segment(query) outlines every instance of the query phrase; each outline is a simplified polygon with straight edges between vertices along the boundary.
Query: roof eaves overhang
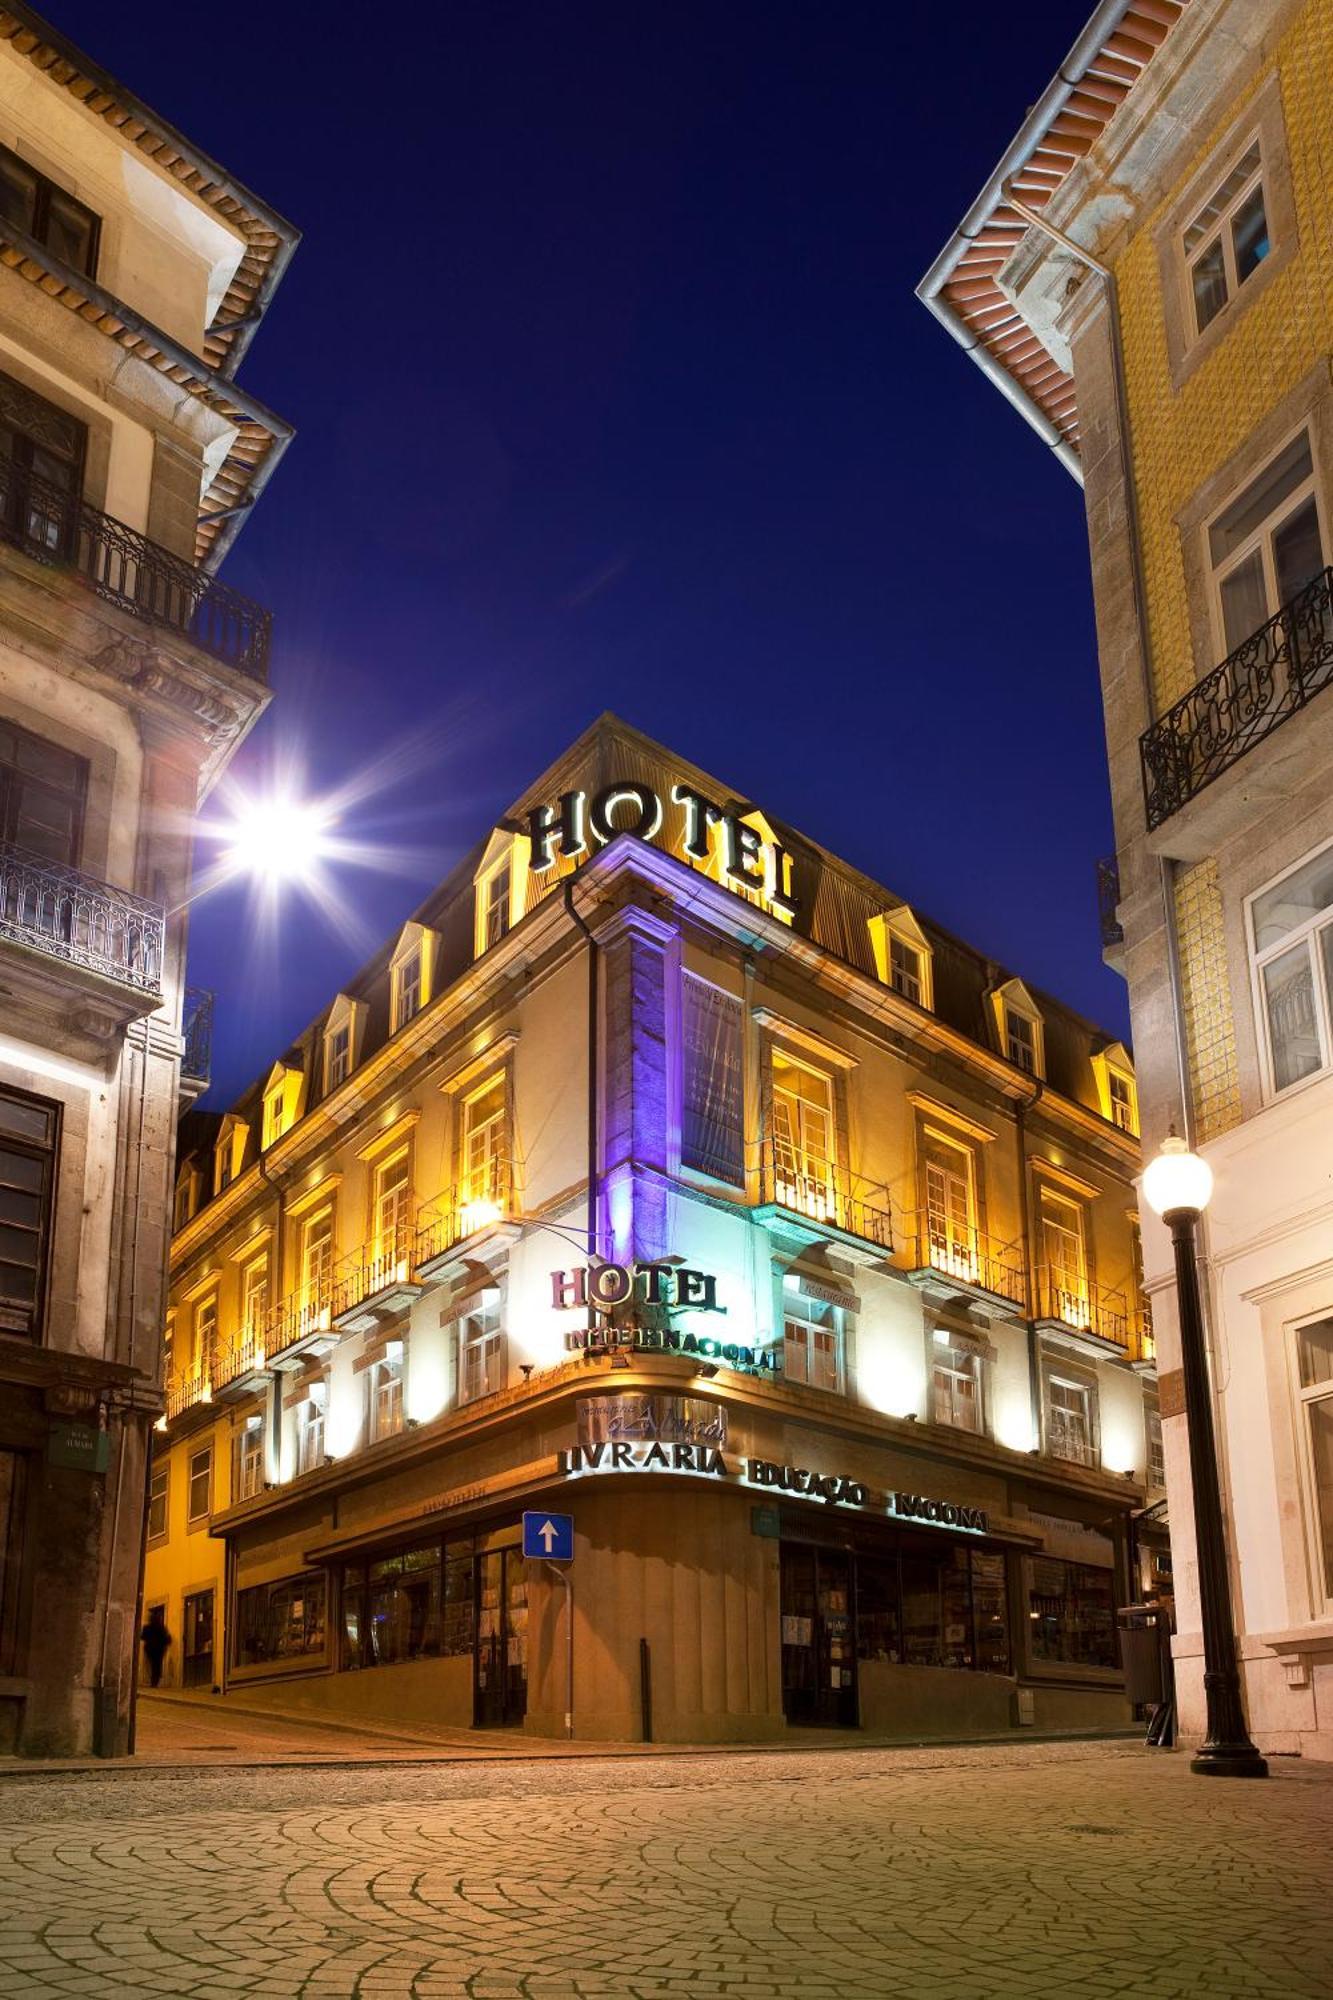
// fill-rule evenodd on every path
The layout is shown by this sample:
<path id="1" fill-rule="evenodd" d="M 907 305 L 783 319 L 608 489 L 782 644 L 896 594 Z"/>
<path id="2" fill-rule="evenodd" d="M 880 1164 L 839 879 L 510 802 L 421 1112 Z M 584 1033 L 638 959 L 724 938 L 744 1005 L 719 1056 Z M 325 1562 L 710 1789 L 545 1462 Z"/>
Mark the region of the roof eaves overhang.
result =
<path id="1" fill-rule="evenodd" d="M 953 235 L 918 286 L 917 295 L 1081 484 L 1078 414 L 1072 379 L 1043 349 L 997 281 L 999 272 L 1030 225 L 1006 199 L 1011 189 L 1027 208 L 1040 211 L 1098 139 L 1190 0 L 1102 0 Z"/>
<path id="2" fill-rule="evenodd" d="M 294 433 L 293 427 L 211 365 L 11 223 L 0 218 L 0 262 L 124 348 L 130 354 L 168 376 L 177 386 L 211 406 L 238 429 L 236 441 L 214 476 L 196 534 L 196 561 L 215 571 Z"/>
<path id="3" fill-rule="evenodd" d="M 300 240 L 300 231 L 75 45 L 39 13 L 16 0 L 0 8 L 0 34 L 41 71 L 105 121 L 174 181 L 223 217 L 244 240 L 246 248 L 205 340 L 206 363 L 221 376 L 233 375 Z"/>

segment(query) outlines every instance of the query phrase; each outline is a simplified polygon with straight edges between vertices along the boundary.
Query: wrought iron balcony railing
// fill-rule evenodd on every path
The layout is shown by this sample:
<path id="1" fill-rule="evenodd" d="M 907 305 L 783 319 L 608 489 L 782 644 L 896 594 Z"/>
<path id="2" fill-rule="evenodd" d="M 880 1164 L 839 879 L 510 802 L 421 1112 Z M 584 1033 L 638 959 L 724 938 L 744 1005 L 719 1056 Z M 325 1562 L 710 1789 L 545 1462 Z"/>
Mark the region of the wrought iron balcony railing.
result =
<path id="1" fill-rule="evenodd" d="M 1120 897 L 1120 879 L 1117 855 L 1099 858 L 1096 865 L 1100 937 L 1104 950 L 1124 943 L 1124 933 L 1117 914 Z"/>
<path id="2" fill-rule="evenodd" d="M 508 1159 L 498 1158 L 491 1160 L 482 1174 L 422 1209 L 415 1237 L 414 1262 L 417 1269 L 433 1262 L 472 1237 L 500 1223 L 515 1219 L 512 1173 Z"/>
<path id="3" fill-rule="evenodd" d="M 163 907 L 9 843 L 0 842 L 0 936 L 160 1000 L 165 918 Z"/>
<path id="4" fill-rule="evenodd" d="M 216 580 L 212 575 L 70 493 L 7 459 L 0 459 L 0 537 L 40 561 L 77 573 L 100 596 L 143 620 L 176 630 L 212 656 L 261 680 L 266 678 L 272 613 Z"/>
<path id="5" fill-rule="evenodd" d="M 851 1178 L 833 1163 L 769 1142 L 762 1149 L 760 1172 L 760 1206 L 772 1206 L 808 1222 L 826 1226 L 877 1246 L 887 1255 L 893 1250 L 893 1236 L 889 1199 L 885 1190 L 873 1189 L 874 1201 L 853 1190 Z"/>
<path id="6" fill-rule="evenodd" d="M 1036 1272 L 1036 1318 L 1040 1320 L 1068 1327 L 1071 1331 L 1089 1334 L 1127 1352 L 1130 1344 L 1130 1327 L 1128 1303 L 1123 1293 L 1106 1290 L 1075 1273 L 1042 1264 Z"/>
<path id="7" fill-rule="evenodd" d="M 210 990 L 187 986 L 184 995 L 182 1026 L 184 1049 L 182 1060 L 182 1080 L 206 1089 L 211 1077 L 211 1047 L 214 1001 L 214 995 Z"/>
<path id="8" fill-rule="evenodd" d="M 1156 1365 L 1157 1353 L 1150 1303 L 1144 1299 L 1132 1315 L 1130 1330 L 1130 1357 L 1132 1361 L 1144 1365 Z"/>
<path id="9" fill-rule="evenodd" d="M 334 1272 L 331 1301 L 332 1322 L 341 1327 L 360 1311 L 384 1310 L 390 1305 L 403 1306 L 421 1290 L 413 1281 L 417 1236 L 413 1204 L 405 1204 L 395 1227 L 382 1236 L 371 1240 L 340 1262 Z"/>
<path id="10" fill-rule="evenodd" d="M 267 1365 L 264 1330 L 260 1328 L 247 1328 L 241 1330 L 233 1340 L 220 1347 L 213 1361 L 211 1387 L 218 1394 L 232 1384 L 257 1373 Z"/>
<path id="11" fill-rule="evenodd" d="M 1001 1243 L 978 1230 L 950 1225 L 936 1215 L 921 1212 L 912 1221 L 911 1271 L 932 1272 L 974 1290 L 1006 1300 L 1022 1310 L 1026 1303 L 1026 1282 L 1024 1260 L 1019 1245 Z"/>
<path id="12" fill-rule="evenodd" d="M 165 1416 L 170 1420 L 182 1414 L 185 1410 L 198 1404 L 211 1401 L 212 1384 L 207 1373 L 203 1371 L 194 1371 L 186 1375 L 178 1376 L 167 1385 L 165 1396 Z"/>
<path id="13" fill-rule="evenodd" d="M 322 1337 L 337 1340 L 332 1331 L 332 1316 L 335 1291 L 332 1267 L 317 1274 L 267 1311 L 261 1330 L 262 1342 L 269 1363 L 293 1348 Z"/>
<path id="14" fill-rule="evenodd" d="M 1140 742 L 1148 830 L 1159 826 L 1333 682 L 1333 569 L 1327 569 L 1145 731 Z"/>

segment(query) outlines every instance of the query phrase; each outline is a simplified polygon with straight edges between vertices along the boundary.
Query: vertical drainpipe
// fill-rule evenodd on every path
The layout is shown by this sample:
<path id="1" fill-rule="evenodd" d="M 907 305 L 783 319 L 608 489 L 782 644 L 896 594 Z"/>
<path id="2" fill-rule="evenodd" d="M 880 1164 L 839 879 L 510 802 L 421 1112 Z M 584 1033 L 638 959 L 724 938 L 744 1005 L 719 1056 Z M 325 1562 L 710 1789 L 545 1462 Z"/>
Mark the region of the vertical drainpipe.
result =
<path id="1" fill-rule="evenodd" d="M 588 1109 L 587 1122 L 587 1212 L 586 1253 L 590 1267 L 596 1260 L 598 1249 L 598 1209 L 600 1201 L 599 1144 L 600 1123 L 598 1081 L 599 1053 L 599 984 L 598 971 L 599 949 L 593 933 L 577 908 L 574 898 L 574 876 L 568 876 L 564 882 L 563 897 L 567 913 L 586 938 L 588 947 L 587 1018 Z M 597 1327 L 597 1312 L 590 1299 L 587 1310 L 587 1322 L 589 1333 Z"/>
<path id="2" fill-rule="evenodd" d="M 1128 399 L 1115 272 L 1013 193 L 1007 181 L 1001 191 L 1003 201 L 1027 223 L 1086 266 L 1102 283 L 1107 303 L 1120 463 L 1130 547 L 1131 580 L 1138 640 L 1136 648 L 1147 721 L 1151 725 L 1158 713 L 1150 666 L 1146 585 L 1143 572 L 1139 509 L 1130 449 Z M 1174 900 L 1176 864 L 1170 857 L 1159 856 L 1159 870 L 1171 997 L 1176 1065 L 1182 1124 L 1187 1144 L 1194 1146 L 1195 1132 L 1184 1027 L 1183 996 Z"/>
<path id="3" fill-rule="evenodd" d="M 1032 1238 L 1027 1166 L 1026 1133 L 1026 1112 L 1037 1105 L 1044 1093 L 1044 1082 L 1034 1080 L 1031 1098 L 1016 1105 L 1015 1120 L 1020 1216 L 1024 1252 L 1030 1404 L 1035 1449 L 1040 1450 L 1042 1441 L 1042 1405 L 1040 1375 L 1040 1358 L 1036 1327 L 1035 1271 L 1034 1244 Z"/>

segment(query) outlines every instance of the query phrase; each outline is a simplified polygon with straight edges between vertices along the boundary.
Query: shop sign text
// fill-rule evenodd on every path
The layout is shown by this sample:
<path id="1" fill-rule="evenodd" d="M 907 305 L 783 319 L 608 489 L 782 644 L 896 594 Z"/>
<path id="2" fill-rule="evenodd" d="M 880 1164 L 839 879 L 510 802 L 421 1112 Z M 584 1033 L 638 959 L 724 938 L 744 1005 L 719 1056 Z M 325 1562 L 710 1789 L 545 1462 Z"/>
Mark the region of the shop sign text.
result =
<path id="1" fill-rule="evenodd" d="M 890 1495 L 891 1510 L 896 1516 L 984 1534 L 988 1532 L 988 1516 L 984 1509 L 958 1503 L 944 1502 L 918 1495 L 895 1492 Z"/>

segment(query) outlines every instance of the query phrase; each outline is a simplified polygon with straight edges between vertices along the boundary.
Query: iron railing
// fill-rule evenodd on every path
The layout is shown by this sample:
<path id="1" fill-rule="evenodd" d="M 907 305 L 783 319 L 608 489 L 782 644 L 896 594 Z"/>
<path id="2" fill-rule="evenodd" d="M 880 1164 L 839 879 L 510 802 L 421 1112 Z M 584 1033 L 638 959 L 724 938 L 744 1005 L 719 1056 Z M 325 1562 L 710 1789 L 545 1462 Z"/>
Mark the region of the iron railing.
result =
<path id="1" fill-rule="evenodd" d="M 1132 1361 L 1147 1365 L 1155 1365 L 1157 1357 L 1156 1344 L 1150 1303 L 1146 1299 L 1141 1301 L 1131 1317 L 1130 1338 L 1130 1357 Z"/>
<path id="2" fill-rule="evenodd" d="M 134 989 L 158 1001 L 161 992 L 165 915 L 162 906 L 9 843 L 0 842 L 0 936 Z"/>
<path id="3" fill-rule="evenodd" d="M 944 1219 L 927 1212 L 913 1217 L 913 1271 L 931 1271 L 1010 1302 L 1021 1308 L 1026 1304 L 1026 1282 L 1024 1261 L 1019 1245 L 1002 1243 L 978 1230 L 948 1225 Z"/>
<path id="4" fill-rule="evenodd" d="M 1333 569 L 1327 569 L 1145 731 L 1140 742 L 1147 824 L 1150 831 L 1165 821 L 1333 682 Z"/>
<path id="5" fill-rule="evenodd" d="M 760 1205 L 771 1205 L 808 1221 L 826 1225 L 879 1247 L 886 1254 L 892 1253 L 893 1241 L 889 1198 L 884 1190 L 872 1190 L 878 1199 L 871 1200 L 853 1189 L 851 1178 L 832 1163 L 768 1142 L 763 1146 L 760 1169 Z"/>
<path id="6" fill-rule="evenodd" d="M 331 1313 L 335 1322 L 377 1295 L 412 1280 L 415 1254 L 416 1232 L 410 1206 L 404 1213 L 398 1226 L 382 1237 L 371 1240 L 338 1264 L 333 1275 Z"/>
<path id="7" fill-rule="evenodd" d="M 1130 1344 L 1130 1324 L 1128 1303 L 1123 1293 L 1106 1290 L 1075 1273 L 1042 1264 L 1036 1273 L 1037 1319 L 1060 1324 L 1074 1331 L 1089 1333 L 1127 1352 Z"/>
<path id="8" fill-rule="evenodd" d="M 1124 931 L 1117 914 L 1120 897 L 1120 879 L 1117 855 L 1099 858 L 1096 864 L 1098 907 L 1101 944 L 1104 950 L 1122 944 L 1124 940 Z"/>
<path id="9" fill-rule="evenodd" d="M 206 1089 L 211 1077 L 211 1047 L 214 1001 L 214 995 L 210 990 L 187 986 L 184 995 L 182 1030 L 184 1045 L 181 1070 L 183 1080 L 197 1084 Z"/>
<path id="10" fill-rule="evenodd" d="M 332 1268 L 315 1276 L 268 1310 L 260 1330 L 261 1343 L 270 1362 L 290 1348 L 312 1337 L 331 1334 L 334 1291 Z"/>
<path id="11" fill-rule="evenodd" d="M 246 1328 L 242 1330 L 232 1341 L 219 1348 L 213 1363 L 211 1385 L 214 1392 L 219 1392 L 238 1379 L 255 1373 L 266 1366 L 267 1358 L 263 1330 Z"/>
<path id="12" fill-rule="evenodd" d="M 475 1184 L 460 1186 L 422 1209 L 415 1238 L 414 1267 L 419 1267 L 448 1252 L 471 1237 L 503 1221 L 514 1219 L 514 1192 L 509 1160 L 497 1157 L 489 1162 L 485 1173 Z"/>
<path id="13" fill-rule="evenodd" d="M 211 1383 L 206 1372 L 194 1371 L 186 1375 L 176 1377 L 167 1387 L 165 1394 L 165 1414 L 168 1420 L 175 1418 L 194 1405 L 211 1400 Z"/>
<path id="14" fill-rule="evenodd" d="M 9 460 L 0 460 L 0 537 L 40 561 L 77 573 L 103 598 L 152 623 L 170 627 L 219 660 L 261 680 L 266 678 L 272 614 L 195 565 L 81 499 Z"/>

